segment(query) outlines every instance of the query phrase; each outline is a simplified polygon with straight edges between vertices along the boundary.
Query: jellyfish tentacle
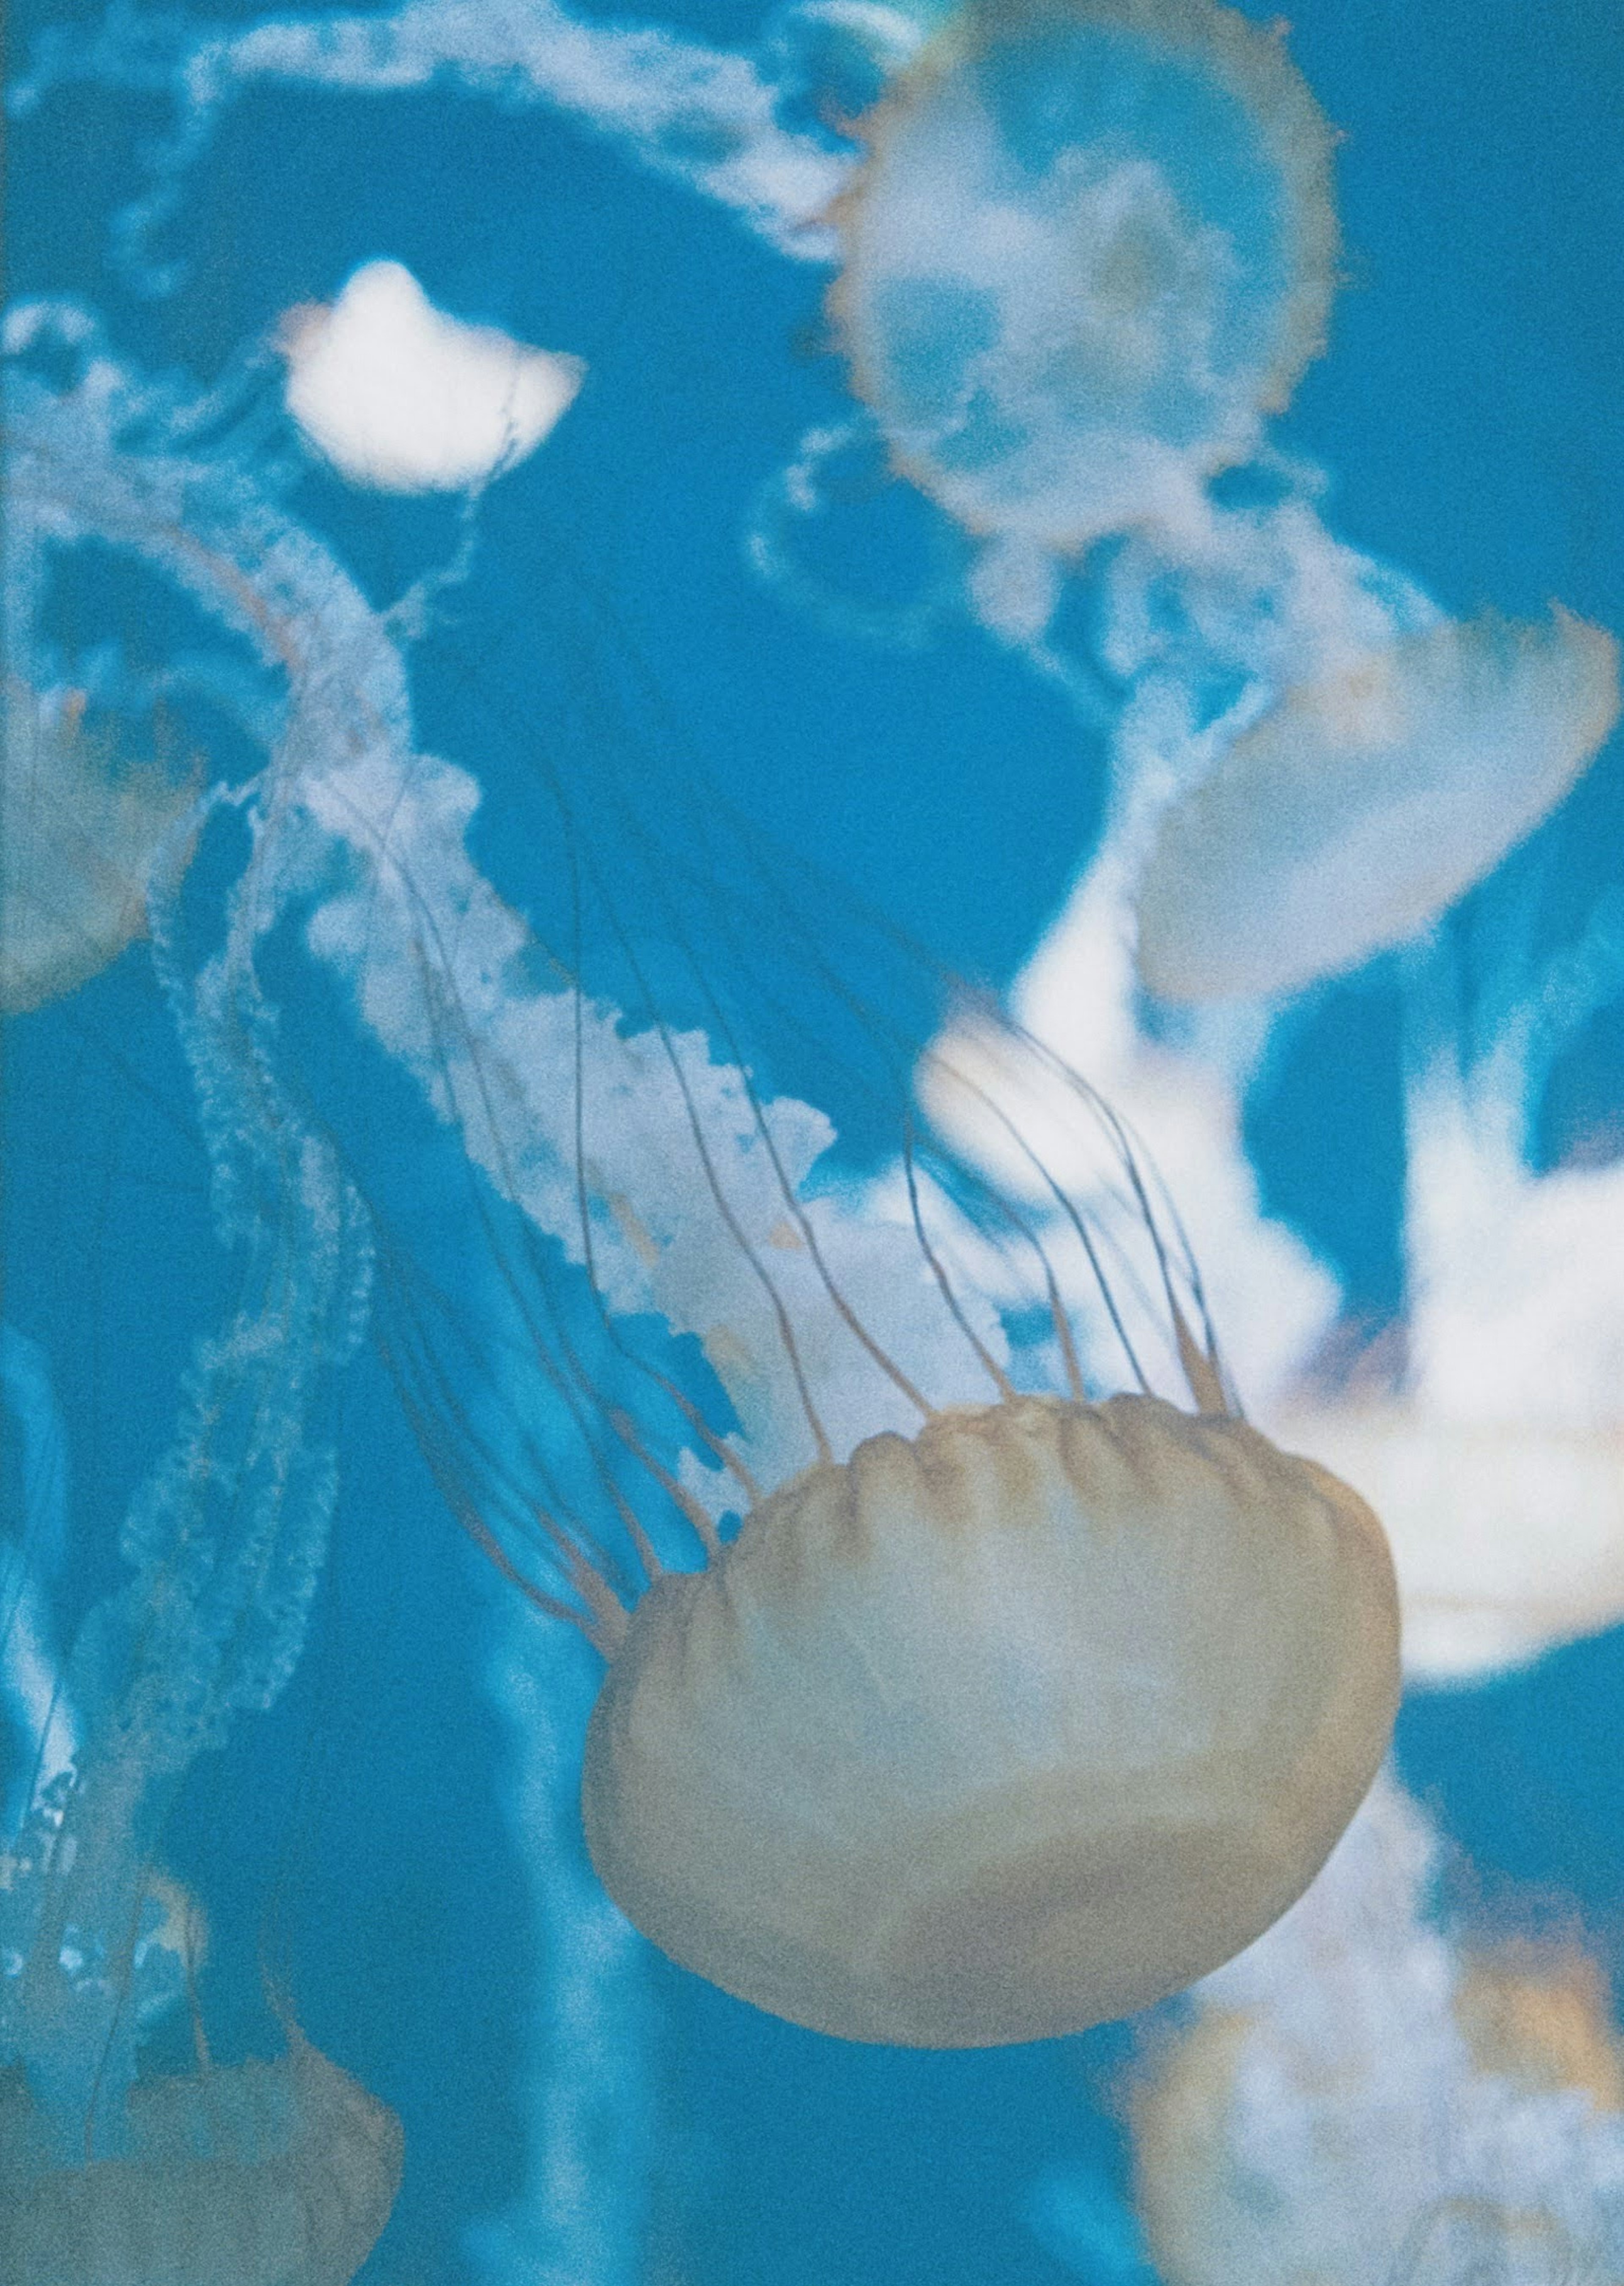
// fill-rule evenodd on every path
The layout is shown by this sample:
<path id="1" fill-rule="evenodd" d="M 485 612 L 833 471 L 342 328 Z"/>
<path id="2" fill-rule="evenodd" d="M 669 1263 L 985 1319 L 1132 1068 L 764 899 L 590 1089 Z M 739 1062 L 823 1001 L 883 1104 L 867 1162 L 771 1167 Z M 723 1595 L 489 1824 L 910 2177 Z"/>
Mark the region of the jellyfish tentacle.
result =
<path id="1" fill-rule="evenodd" d="M 902 1156 L 911 1213 L 918 1242 L 950 1314 L 993 1382 L 1000 1399 L 1012 1399 L 1017 1395 L 1009 1377 L 972 1327 L 939 1255 L 926 1234 L 919 1202 L 912 1123 L 911 1119 L 905 1122 L 902 1141 Z"/>

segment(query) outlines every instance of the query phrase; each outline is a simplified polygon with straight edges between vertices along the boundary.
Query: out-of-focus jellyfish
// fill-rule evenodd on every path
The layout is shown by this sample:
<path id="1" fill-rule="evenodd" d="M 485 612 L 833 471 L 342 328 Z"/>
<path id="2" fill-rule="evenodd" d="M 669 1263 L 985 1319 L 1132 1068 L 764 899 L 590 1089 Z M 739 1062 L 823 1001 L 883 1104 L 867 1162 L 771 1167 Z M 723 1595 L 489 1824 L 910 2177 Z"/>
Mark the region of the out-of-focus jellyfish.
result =
<path id="1" fill-rule="evenodd" d="M 40 694 L 12 675 L 5 685 L 4 746 L 0 753 L 0 1011 L 13 1014 L 68 992 L 107 965 L 145 928 L 146 884 L 162 847 L 181 827 L 198 793 L 194 769 L 178 766 L 161 750 L 146 761 L 130 753 L 128 733 L 88 713 L 83 692 Z"/>
<path id="2" fill-rule="evenodd" d="M 195 2076 L 155 2076 L 130 2088 L 124 2148 L 120 2157 L 63 2166 L 35 2109 L 20 2087 L 0 2085 L 0 2274 L 20 2286 L 349 2286 L 387 2221 L 400 2177 L 401 2132 L 396 2116 L 305 2040 L 289 2021 L 287 2053 L 273 2061 L 203 2067 Z"/>
<path id="3" fill-rule="evenodd" d="M 308 753 L 297 734 L 331 718 L 329 695 L 311 693 L 290 639 L 299 559 L 271 522 L 245 515 L 245 543 L 235 560 L 203 504 L 234 501 L 239 477 L 151 449 L 173 402 L 133 391 L 77 312 L 36 307 L 11 319 L 7 346 L 21 353 L 46 340 L 78 368 L 66 389 L 20 372 L 9 376 L 8 627 L 29 657 L 46 645 L 39 618 L 54 552 L 90 540 L 132 553 L 214 603 L 217 618 L 288 672 L 295 688 L 261 792 L 259 823 L 200 958 L 187 958 L 177 910 L 182 849 L 146 891 L 156 958 L 187 1059 L 213 1169 L 219 1230 L 236 1255 L 241 1284 L 225 1323 L 195 1351 L 174 1442 L 131 1504 L 120 1541 L 129 1575 L 83 1623 L 61 1687 L 79 1724 L 70 1765 L 35 1794 L 8 1848 L 0 1894 L 0 2067 L 6 2068 L 0 2165 L 0 2269 L 28 2286 L 211 2286 L 223 2276 L 287 2286 L 338 2286 L 354 2273 L 390 2210 L 400 2166 L 398 2123 L 289 2030 L 287 2053 L 274 2063 L 214 2066 L 199 2033 L 197 2074 L 170 2077 L 139 2069 L 145 2028 L 185 1986 L 155 1856 L 170 1804 L 196 1756 L 222 1743 L 235 1714 L 273 1704 L 296 1665 L 324 1555 L 335 1486 L 327 1401 L 365 1324 L 372 1254 L 369 1222 L 332 1148 L 280 1084 L 252 957 L 259 917 L 283 872 L 281 792 Z M 122 454 L 122 432 L 146 420 L 148 452 Z M 264 726 L 278 720 L 248 683 L 244 713 Z"/>
<path id="4" fill-rule="evenodd" d="M 1138 908 L 1139 972 L 1151 991 L 1175 1001 L 1286 993 L 1418 934 L 1557 804 L 1612 729 L 1620 711 L 1619 646 L 1611 635 L 1558 609 L 1547 626 L 1521 626 L 1490 617 L 1434 627 L 1318 681 L 1291 689 L 1223 754 L 1214 769 L 1165 811 L 1140 886 Z"/>
<path id="5" fill-rule="evenodd" d="M 1100 535 L 1147 521 L 1183 522 L 1209 477 L 1257 449 L 1262 416 L 1283 405 L 1325 335 L 1337 247 L 1328 128 L 1278 35 L 1206 0 L 1024 0 L 1015 7 L 970 4 L 934 38 L 860 125 L 869 156 L 835 209 L 842 264 L 830 302 L 857 393 L 875 412 L 898 467 L 971 531 L 1020 534 L 1051 549 L 1078 550 Z"/>
<path id="6" fill-rule="evenodd" d="M 303 431 L 333 465 L 356 484 L 386 492 L 461 491 L 477 487 L 526 458 L 546 437 L 579 393 L 587 368 L 577 357 L 526 347 L 493 327 L 465 325 L 436 310 L 409 271 L 398 263 L 377 260 L 357 270 L 332 305 L 301 305 L 284 319 L 279 343 L 288 366 L 286 404 Z"/>
<path id="7" fill-rule="evenodd" d="M 1407 1082 L 1406 1303 L 1395 1370 L 1360 1352 L 1336 1378 L 1313 1373 L 1259 1408 L 1271 1431 L 1341 1472 L 1380 1507 L 1392 1544 L 1404 1611 L 1406 1671 L 1426 1683 L 1456 1684 L 1516 1669 L 1553 1647 L 1617 1625 L 1624 1610 L 1624 1287 L 1614 1249 L 1596 1242 L 1624 1214 L 1624 1168 L 1617 1162 L 1531 1172 L 1524 1153 L 1525 1049 L 1514 1034 L 1545 998 L 1567 999 L 1577 987 L 1565 974 L 1523 976 L 1523 1010 L 1502 1047 L 1467 1062 L 1450 1008 L 1423 1014 L 1429 974 L 1447 959 L 1443 950 L 1410 974 L 1414 1027 L 1423 1035 Z M 1596 941 L 1576 948 L 1575 965 L 1614 966 L 1616 954 Z M 1591 939 L 1612 934 L 1606 917 Z"/>
<path id="8" fill-rule="evenodd" d="M 1304 1901 L 1249 1952 L 1196 1990 L 1196 2022 L 1149 2056 L 1133 2115 L 1139 2208 L 1149 2248 L 1168 2286 L 1432 2286 L 1483 2278 L 1525 2286 L 1569 2286 L 1617 2277 L 1624 2252 L 1624 2085 L 1600 1977 L 1573 1949 L 1462 1948 L 1431 1915 L 1428 1898 L 1439 1848 L 1419 1811 L 1384 1781 Z"/>

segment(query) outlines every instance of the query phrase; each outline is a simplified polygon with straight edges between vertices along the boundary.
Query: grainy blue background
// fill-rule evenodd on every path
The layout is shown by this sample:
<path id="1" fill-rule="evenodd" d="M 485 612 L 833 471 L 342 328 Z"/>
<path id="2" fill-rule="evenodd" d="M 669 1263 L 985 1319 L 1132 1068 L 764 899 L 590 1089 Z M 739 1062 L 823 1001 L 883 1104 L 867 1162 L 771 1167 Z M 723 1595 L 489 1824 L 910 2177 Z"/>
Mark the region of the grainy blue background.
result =
<path id="1" fill-rule="evenodd" d="M 590 360 L 590 382 L 551 443 L 488 497 L 478 567 L 422 671 L 423 736 L 486 783 L 477 852 L 498 884 L 542 910 L 555 891 L 526 743 L 536 736 L 588 800 L 610 690 L 628 735 L 679 775 L 690 753 L 792 852 L 885 909 L 965 972 L 1007 979 L 1058 905 L 1096 827 L 1100 756 L 1057 698 L 966 626 L 913 656 L 856 647 L 811 627 L 743 570 L 738 533 L 748 502 L 813 421 L 839 416 L 841 375 L 821 345 L 818 274 L 754 244 L 728 217 L 554 117 L 436 94 L 383 99 L 260 91 L 234 110 L 162 242 L 192 267 L 168 301 L 134 298 L 106 264 L 106 227 L 163 106 L 80 89 L 54 98 L 13 136 L 12 293 L 76 293 L 100 308 L 122 353 L 205 379 L 292 302 L 329 296 L 362 259 L 402 259 L 440 305 Z M 1606 0 L 1305 1 L 1291 49 L 1345 139 L 1338 154 L 1348 274 L 1331 340 L 1279 433 L 1335 472 L 1328 514 L 1338 532 L 1414 572 L 1447 608 L 1539 612 L 1550 599 L 1624 629 L 1623 35 Z M 263 2036 L 255 1962 L 262 1948 L 286 1971 L 310 2031 L 406 2115 L 412 2162 L 397 2219 L 365 2274 L 381 2286 L 456 2286 L 461 2227 L 509 2193 L 519 2164 L 514 1996 L 536 1972 L 495 1804 L 501 1746 L 479 1689 L 496 1595 L 450 1531 L 369 1358 L 349 1386 L 339 1536 L 309 1657 L 283 1704 L 193 1772 L 171 1854 L 210 1905 L 217 1938 L 205 1994 L 223 2050 Z M 656 2278 L 666 2286 L 1058 2286 L 1070 2273 L 1026 2225 L 1033 2182 L 1046 2167 L 1116 2150 L 1100 2094 L 1124 2052 L 1120 2035 L 982 2057 L 851 2050 L 768 2021 L 662 1967 L 668 2078 Z M 170 1431 L 183 1359 L 229 1290 L 208 1220 L 205 1164 L 169 1028 L 140 949 L 69 1001 L 11 1027 L 6 1067 L 6 1314 L 49 1352 L 69 1434 L 76 1604 L 111 1582 L 117 1518 Z M 1618 1958 L 1624 1788 L 1616 1742 L 1624 1649 L 1603 1639 L 1497 1690 L 1413 1702 L 1400 1723 L 1401 1766 L 1469 1849 L 1486 1892 L 1510 1880 L 1575 1901 L 1610 1960 Z M 1320 996 L 1250 1106 L 1250 1131 L 1271 1198 L 1336 1259 L 1362 1305 L 1397 1304 L 1399 1150 L 1394 985 L 1379 969 Z M 321 1046 L 329 1012 L 290 959 L 288 1023 L 323 1090 L 350 1091 L 357 1133 L 395 1136 L 391 1178 L 434 1220 L 445 1160 L 390 1074 Z M 313 476 L 299 499 L 383 593 L 451 542 L 447 511 L 362 509 Z M 1616 753 L 1602 761 L 1546 846 L 1557 914 L 1618 871 L 1624 800 Z M 1624 1108 L 1624 1017 L 1599 1017 L 1558 1068 L 1539 1128 L 1547 1153 Z M 727 43 L 755 37 L 753 10 L 674 1 L 666 20 Z M 27 57 L 32 24 L 73 12 L 27 6 L 14 19 L 13 59 Z M 854 577 L 905 577 L 880 541 Z"/>

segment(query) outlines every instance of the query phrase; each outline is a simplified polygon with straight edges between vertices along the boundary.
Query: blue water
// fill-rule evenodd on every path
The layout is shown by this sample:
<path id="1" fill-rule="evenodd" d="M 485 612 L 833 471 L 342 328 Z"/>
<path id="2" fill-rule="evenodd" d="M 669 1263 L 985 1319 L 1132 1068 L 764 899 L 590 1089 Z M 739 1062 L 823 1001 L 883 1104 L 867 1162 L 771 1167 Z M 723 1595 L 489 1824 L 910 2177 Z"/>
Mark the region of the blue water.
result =
<path id="1" fill-rule="evenodd" d="M 882 910 L 958 973 L 1000 986 L 1014 977 L 1087 857 L 1101 817 L 1103 733 L 961 616 L 915 650 L 866 646 L 816 625 L 746 572 L 739 536 L 753 496 L 847 400 L 819 309 L 824 274 L 751 238 L 730 215 L 543 106 L 514 110 L 447 90 L 385 97 L 259 86 L 231 107 L 152 247 L 185 273 L 155 297 L 114 260 L 114 217 L 143 187 L 163 96 L 78 84 L 54 91 L 12 135 L 12 296 L 75 296 L 98 309 L 121 358 L 207 383 L 294 303 L 331 298 L 358 263 L 383 255 L 407 264 L 438 306 L 587 359 L 589 383 L 554 437 L 480 506 L 477 563 L 425 646 L 418 698 L 422 743 L 474 769 L 486 789 L 471 847 L 490 879 L 539 914 L 564 912 L 529 738 L 589 804 L 604 740 L 619 742 L 623 776 L 712 786 L 766 831 L 813 903 L 824 879 Z M 363 2277 L 377 2286 L 462 2286 L 467 2228 L 517 2196 L 524 2169 L 524 1996 L 547 1982 L 502 1803 L 514 1750 L 486 1683 L 509 1601 L 449 1521 L 376 1358 L 363 1349 L 339 1391 L 341 1483 L 333 1549 L 300 1669 L 279 1704 L 193 1767 L 165 1841 L 166 1863 L 205 1900 L 214 1936 L 201 1996 L 217 2050 L 241 2054 L 275 2037 L 259 1975 L 270 1964 L 313 2038 L 402 2114 L 409 2154 L 399 2207 Z M 1539 614 L 1553 596 L 1600 625 L 1624 627 L 1624 296 L 1618 292 L 1624 233 L 1624 41 L 1600 0 L 1432 0 L 1423 8 L 1302 0 L 1290 49 L 1336 124 L 1346 272 L 1327 357 L 1309 371 L 1276 438 L 1335 472 L 1328 512 L 1342 536 L 1413 573 L 1447 610 Z M 650 2286 L 1103 2286 L 1143 2276 L 1120 2187 L 1122 2032 L 976 2056 L 853 2049 L 768 2019 L 650 1956 L 646 1972 L 655 2148 L 639 2277 Z M 6 1026 L 4 1312 L 47 1359 L 68 1454 L 67 1557 L 54 1588 L 63 1630 L 119 1580 L 117 1521 L 169 1441 L 189 1348 L 227 1305 L 233 1273 L 209 1222 L 209 1164 L 169 1013 L 142 945 L 68 997 Z M 1613 1746 L 1624 1647 L 1604 1636 L 1491 1689 L 1411 1699 L 1399 1722 L 1399 1769 L 1467 1852 L 1486 1893 L 1512 1883 L 1575 1906 L 1609 1964 L 1623 1937 L 1624 1779 Z M 1380 1317 L 1401 1303 L 1398 988 L 1380 962 L 1291 1013 L 1250 1094 L 1246 1134 L 1269 1202 L 1336 1267 L 1353 1305 Z M 314 1100 L 339 1105 L 430 1257 L 477 1242 L 447 1141 L 381 1059 L 335 1043 L 319 989 L 276 942 L 265 954 Z M 290 497 L 380 600 L 456 545 L 452 508 L 363 499 L 312 468 Z M 1615 747 L 1518 865 L 1542 865 L 1553 937 L 1620 874 L 1624 784 Z M 1609 1007 L 1570 1046 L 1539 1115 L 1548 1154 L 1624 1115 L 1624 1016 Z M 886 594 L 920 572 L 904 516 L 836 568 Z M 662 20 L 725 45 L 753 43 L 758 16 L 733 0 L 672 0 Z M 98 603 L 133 647 L 193 640 L 147 619 L 109 568 Z M 32 5 L 13 19 L 14 68 L 43 24 L 95 26 L 96 12 Z M 1041 2187 L 1058 2171 L 1102 2187 L 1060 2231 Z M 766 1049 L 779 1084 L 814 1081 L 788 1037 Z"/>

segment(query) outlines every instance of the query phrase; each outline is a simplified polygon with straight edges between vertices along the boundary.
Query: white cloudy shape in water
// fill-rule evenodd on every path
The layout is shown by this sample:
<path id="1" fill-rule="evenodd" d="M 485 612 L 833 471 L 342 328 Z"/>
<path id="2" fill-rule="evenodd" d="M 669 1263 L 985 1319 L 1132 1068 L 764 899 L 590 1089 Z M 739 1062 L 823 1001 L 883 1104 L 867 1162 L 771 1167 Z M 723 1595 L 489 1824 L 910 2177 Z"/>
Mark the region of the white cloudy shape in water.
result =
<path id="1" fill-rule="evenodd" d="M 1336 236 L 1327 125 L 1276 35 L 1203 0 L 1022 0 L 1019 6 L 971 8 L 930 46 L 861 126 L 869 160 L 834 211 L 844 263 L 831 303 L 857 392 L 877 413 L 899 469 L 973 531 L 1014 533 L 1062 550 L 1147 519 L 1185 521 L 1206 477 L 1257 450 L 1262 415 L 1282 405 L 1322 339 L 1334 286 Z"/>
<path id="2" fill-rule="evenodd" d="M 1409 1395 L 1390 1402 L 1301 1412 L 1268 1423 L 1288 1449 L 1310 1457 L 1359 1489 L 1384 1520 L 1399 1584 L 1405 1674 L 1415 1682 L 1434 1685 L 1474 1683 L 1518 1670 L 1556 1645 L 1598 1633 L 1624 1616 L 1624 1427 L 1587 1434 L 1520 1418 L 1500 1424 L 1462 1423 Z"/>
<path id="3" fill-rule="evenodd" d="M 1620 709 L 1619 647 L 1613 637 L 1557 607 L 1546 626 L 1510 622 L 1490 613 L 1415 633 L 1363 661 L 1291 690 L 1231 746 L 1211 772 L 1166 812 L 1140 885 L 1138 967 L 1147 987 L 1169 1000 L 1200 1001 L 1287 992 L 1348 969 L 1421 932 L 1556 808 L 1614 727 Z"/>
<path id="4" fill-rule="evenodd" d="M 1485 1082 L 1464 1084 L 1447 1050 L 1410 1086 L 1406 1229 L 1407 1353 L 1402 1388 L 1352 1397 L 1307 1391 L 1284 1406 L 1265 1407 L 1263 1424 L 1278 1441 L 1344 1476 L 1382 1515 L 1392 1549 L 1403 1608 L 1405 1667 L 1419 1682 L 1461 1684 L 1508 1672 L 1624 1620 L 1624 1255 L 1608 1240 L 1624 1217 L 1624 1162 L 1532 1175 Z"/>
<path id="5" fill-rule="evenodd" d="M 544 440 L 579 393 L 587 368 L 578 357 L 525 346 L 494 327 L 467 325 L 436 310 L 406 267 L 392 261 L 375 261 L 356 271 L 333 305 L 302 305 L 285 319 L 280 343 L 288 366 L 286 405 L 307 438 L 350 482 L 396 493 L 470 490 L 523 461 Z"/>
<path id="6" fill-rule="evenodd" d="M 1438 1919 L 1433 1903 L 1443 1852 L 1421 1809 L 1384 1778 L 1306 1896 L 1250 1949 L 1194 1990 L 1194 2019 L 1147 2057 L 1131 2119 L 1139 2212 L 1158 2279 L 1183 2286 L 1603 2286 L 1624 2260 L 1624 2138 L 1618 2053 L 1600 1974 L 1577 1947 L 1468 1949 Z"/>

